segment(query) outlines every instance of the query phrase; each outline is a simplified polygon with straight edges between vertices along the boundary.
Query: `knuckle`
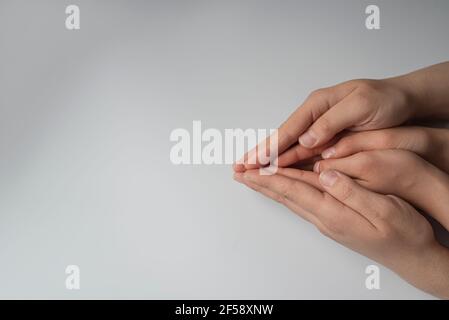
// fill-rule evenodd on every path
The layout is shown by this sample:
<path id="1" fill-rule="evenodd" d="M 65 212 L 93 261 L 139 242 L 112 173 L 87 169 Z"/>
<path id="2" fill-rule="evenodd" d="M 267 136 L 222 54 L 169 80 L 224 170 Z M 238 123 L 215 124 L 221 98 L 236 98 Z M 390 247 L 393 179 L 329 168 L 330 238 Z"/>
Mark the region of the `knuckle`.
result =
<path id="1" fill-rule="evenodd" d="M 396 208 L 393 203 L 387 198 L 383 199 L 385 200 L 381 200 L 377 202 L 376 206 L 373 210 L 374 217 L 378 220 L 387 222 L 390 221 L 395 214 L 396 210 Z"/>
<path id="2" fill-rule="evenodd" d="M 355 96 L 357 100 L 358 105 L 362 108 L 366 108 L 365 109 L 373 104 L 373 96 L 374 96 L 377 89 L 374 81 L 370 80 L 363 80 L 358 84 L 357 89 L 355 92 Z"/>
<path id="3" fill-rule="evenodd" d="M 333 132 L 332 124 L 328 118 L 324 117 L 321 117 L 316 123 L 314 127 L 315 127 L 316 131 L 317 131 L 325 135 Z"/>
<path id="4" fill-rule="evenodd" d="M 297 136 L 295 132 L 291 129 L 287 127 L 286 126 L 287 122 L 288 121 L 284 122 L 278 130 L 279 133 L 282 129 L 282 135 L 286 137 L 284 138 L 288 141 L 292 141 L 292 142 L 297 140 Z M 284 128 L 286 129 L 283 129 Z"/>
<path id="5" fill-rule="evenodd" d="M 338 214 L 326 214 L 328 215 L 323 215 L 321 219 L 322 225 L 319 229 L 321 233 L 327 236 L 332 238 L 343 237 L 346 232 L 346 227 L 344 223 Z M 321 203 L 319 210 L 325 210 L 326 204 L 324 203 L 328 203 L 333 197 L 326 193 L 324 195 L 324 199 Z"/>
<path id="6" fill-rule="evenodd" d="M 417 176 L 419 175 L 411 174 L 410 169 L 408 169 L 412 167 L 420 171 L 426 163 L 420 157 L 414 153 L 409 151 L 401 150 L 390 151 L 397 157 L 390 159 L 389 167 L 393 167 L 395 163 L 400 163 L 405 164 L 398 169 L 400 170 L 395 170 L 391 175 L 399 184 L 403 189 L 409 189 L 414 188 L 417 183 L 419 183 Z"/>
<path id="7" fill-rule="evenodd" d="M 352 186 L 345 182 L 342 182 L 339 189 L 339 198 L 341 202 L 345 202 L 350 199 L 353 198 L 354 194 L 354 189 Z"/>
<path id="8" fill-rule="evenodd" d="M 385 222 L 383 222 L 378 225 L 378 231 L 381 238 L 382 239 L 387 242 L 396 237 L 397 233 L 397 231 L 391 223 Z"/>
<path id="9" fill-rule="evenodd" d="M 324 88 L 320 88 L 313 91 L 309 94 L 309 98 L 312 99 L 320 99 L 324 98 L 327 94 L 327 90 Z"/>
<path id="10" fill-rule="evenodd" d="M 377 80 L 369 79 L 357 79 L 359 80 L 354 80 L 356 81 L 357 89 L 360 93 L 370 94 L 378 88 L 378 82 Z"/>
<path id="11" fill-rule="evenodd" d="M 405 207 L 405 202 L 399 198 L 393 195 L 386 195 L 388 203 L 390 214 L 394 214 L 395 212 L 403 210 Z"/>
<path id="12" fill-rule="evenodd" d="M 334 215 L 328 217 L 322 221 L 323 225 L 321 228 L 320 232 L 327 236 L 332 238 L 336 238 L 343 237 L 345 233 L 345 227 L 341 220 L 338 219 L 338 216 Z"/>
<path id="13" fill-rule="evenodd" d="M 359 173 L 362 176 L 366 176 L 370 174 L 374 169 L 375 171 L 376 163 L 377 163 L 374 158 L 374 157 L 371 153 L 371 155 L 367 152 L 362 152 L 358 154 L 357 153 L 357 158 L 355 163 L 356 169 Z"/>
<path id="14" fill-rule="evenodd" d="M 344 155 L 347 151 L 351 150 L 351 148 L 354 144 L 354 138 L 351 136 L 347 136 L 340 139 L 335 146 L 335 147 L 339 153 L 343 153 Z"/>
<path id="15" fill-rule="evenodd" d="M 397 237 L 397 229 L 395 226 L 396 217 L 399 211 L 403 210 L 403 203 L 399 199 L 394 196 L 387 195 L 385 200 L 379 208 L 379 213 L 377 223 L 378 229 L 382 238 L 388 240 Z"/>
<path id="16" fill-rule="evenodd" d="M 328 230 L 328 228 L 323 225 L 325 224 L 318 224 L 320 225 L 316 225 L 316 227 L 320 233 L 329 238 L 333 238 L 333 236 L 330 230 Z"/>
<path id="17" fill-rule="evenodd" d="M 361 108 L 365 108 L 365 109 L 371 105 L 371 92 L 365 89 L 358 89 L 360 90 L 356 93 L 357 105 Z"/>

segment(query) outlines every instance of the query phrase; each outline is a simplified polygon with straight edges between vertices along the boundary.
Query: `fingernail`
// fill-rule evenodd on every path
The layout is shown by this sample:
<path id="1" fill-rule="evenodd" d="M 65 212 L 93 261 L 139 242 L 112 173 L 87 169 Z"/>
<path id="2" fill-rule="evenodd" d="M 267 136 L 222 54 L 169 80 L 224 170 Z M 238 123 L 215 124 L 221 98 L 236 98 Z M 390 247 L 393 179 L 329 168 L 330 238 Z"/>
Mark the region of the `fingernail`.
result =
<path id="1" fill-rule="evenodd" d="M 308 131 L 298 138 L 300 145 L 310 148 L 311 147 L 317 142 L 317 138 L 313 132 L 312 131 Z"/>
<path id="2" fill-rule="evenodd" d="M 320 162 L 318 161 L 316 162 L 315 163 L 313 169 L 314 172 L 319 173 L 320 171 Z"/>
<path id="3" fill-rule="evenodd" d="M 335 183 L 338 178 L 338 175 L 336 171 L 332 170 L 328 170 L 323 172 L 322 172 L 319 177 L 321 184 L 327 187 L 332 187 Z"/>
<path id="4" fill-rule="evenodd" d="M 330 148 L 329 148 L 323 151 L 321 155 L 323 159 L 327 159 L 330 158 L 335 155 L 336 151 L 337 150 L 333 147 L 332 147 Z"/>

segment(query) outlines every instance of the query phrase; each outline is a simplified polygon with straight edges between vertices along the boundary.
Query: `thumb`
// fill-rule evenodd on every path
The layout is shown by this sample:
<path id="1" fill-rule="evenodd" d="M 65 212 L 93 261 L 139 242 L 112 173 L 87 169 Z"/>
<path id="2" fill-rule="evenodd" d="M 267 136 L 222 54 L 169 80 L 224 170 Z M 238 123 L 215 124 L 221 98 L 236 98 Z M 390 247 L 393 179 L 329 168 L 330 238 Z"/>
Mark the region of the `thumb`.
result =
<path id="1" fill-rule="evenodd" d="M 349 97 L 344 99 L 331 108 L 317 119 L 315 121 L 305 133 L 298 138 L 299 144 L 307 148 L 314 148 L 320 146 L 329 141 L 338 133 L 348 128 L 356 126 L 364 121 L 368 114 L 367 112 L 368 108 L 357 108 L 359 102 L 353 97 Z"/>

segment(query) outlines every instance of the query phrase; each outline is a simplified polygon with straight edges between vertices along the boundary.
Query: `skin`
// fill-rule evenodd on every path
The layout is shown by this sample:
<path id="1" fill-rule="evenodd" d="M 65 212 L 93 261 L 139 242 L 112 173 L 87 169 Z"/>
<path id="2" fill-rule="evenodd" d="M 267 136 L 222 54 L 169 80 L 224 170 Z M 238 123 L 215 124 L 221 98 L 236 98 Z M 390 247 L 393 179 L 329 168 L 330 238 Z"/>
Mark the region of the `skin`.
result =
<path id="1" fill-rule="evenodd" d="M 350 248 L 387 266 L 413 285 L 438 297 L 449 299 L 449 250 L 438 243 L 428 222 L 418 211 L 401 198 L 426 211 L 449 230 L 449 221 L 444 211 L 448 204 L 449 184 L 446 174 L 449 170 L 448 130 L 413 127 L 392 128 L 416 119 L 449 119 L 449 61 L 398 77 L 380 80 L 354 80 L 313 92 L 306 100 L 278 129 L 278 158 L 275 164 L 280 167 L 274 175 L 260 175 L 258 168 L 263 167 L 257 161 L 258 147 L 250 151 L 234 167 L 234 179 L 283 204 L 313 224 L 325 235 Z M 313 172 L 281 167 L 295 165 L 305 159 L 313 159 L 319 156 L 325 159 L 316 164 Z M 270 137 L 263 145 L 270 145 Z M 375 149 L 399 149 L 380 151 Z"/>
<path id="2" fill-rule="evenodd" d="M 288 150 L 279 156 L 278 161 L 278 166 L 283 167 L 291 166 L 299 162 L 303 162 L 314 157 L 319 156 L 324 159 L 346 157 L 353 154 L 364 151 L 387 149 L 396 149 L 407 150 L 415 153 L 427 161 L 431 163 L 445 172 L 449 174 L 449 130 L 423 127 L 398 127 L 393 128 L 361 132 L 346 132 L 333 139 L 330 143 L 320 147 L 310 149 L 301 146 Z"/>
<path id="3" fill-rule="evenodd" d="M 442 129 L 422 127 L 398 127 L 388 129 L 369 131 L 349 134 L 336 142 L 336 144 L 324 150 L 321 154 L 322 158 L 326 159 L 335 158 L 340 158 L 355 154 L 359 152 L 365 151 L 387 149 L 398 149 L 410 151 L 418 155 L 444 172 L 449 173 L 449 129 Z"/>
<path id="4" fill-rule="evenodd" d="M 319 173 L 325 170 L 332 169 L 338 170 L 355 179 L 363 186 L 373 191 L 385 194 L 393 194 L 398 196 L 428 213 L 432 216 L 444 226 L 446 230 L 449 230 L 449 215 L 447 211 L 449 203 L 449 176 L 431 164 L 425 161 L 414 153 L 403 150 L 377 150 L 375 151 L 361 152 L 344 158 L 336 159 L 330 159 L 317 162 L 314 167 L 314 171 Z"/>
<path id="5" fill-rule="evenodd" d="M 317 90 L 311 93 L 305 101 L 280 127 L 278 131 L 278 153 L 281 154 L 290 148 L 315 148 L 323 146 L 344 130 L 355 131 L 364 131 L 394 127 L 403 124 L 409 120 L 427 118 L 449 119 L 449 62 L 445 62 L 404 75 L 397 77 L 379 80 L 370 80 L 364 79 L 348 81 L 334 86 Z M 245 155 L 234 167 L 235 172 L 239 172 L 260 167 L 257 161 L 257 147 Z M 270 145 L 265 140 L 264 145 Z"/>
<path id="6" fill-rule="evenodd" d="M 349 248 L 375 260 L 389 268 L 413 285 L 431 294 L 449 300 L 449 251 L 436 241 L 431 227 L 427 220 L 406 202 L 393 195 L 383 195 L 370 191 L 347 176 L 335 170 L 326 170 L 320 173 L 319 179 L 310 184 L 299 169 L 281 169 L 275 175 L 260 175 L 258 170 L 249 170 L 235 173 L 234 179 L 280 203 L 315 225 L 322 233 Z"/>

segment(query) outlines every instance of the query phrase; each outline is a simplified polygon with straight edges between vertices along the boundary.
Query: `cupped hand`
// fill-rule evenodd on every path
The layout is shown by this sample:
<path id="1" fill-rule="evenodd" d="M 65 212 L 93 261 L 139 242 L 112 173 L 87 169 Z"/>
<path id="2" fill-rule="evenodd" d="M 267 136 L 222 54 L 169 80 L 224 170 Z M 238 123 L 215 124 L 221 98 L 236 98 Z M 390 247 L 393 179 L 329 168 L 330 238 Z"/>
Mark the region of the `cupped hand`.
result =
<path id="1" fill-rule="evenodd" d="M 320 148 L 330 141 L 340 132 L 344 130 L 353 131 L 363 131 L 388 128 L 400 125 L 408 120 L 420 118 L 437 119 L 449 119 L 449 61 L 415 71 L 408 74 L 381 80 L 353 80 L 330 87 L 314 91 L 305 101 L 279 128 L 275 142 L 271 143 L 270 138 L 248 153 L 234 167 L 235 172 L 241 172 L 249 169 L 262 167 L 257 160 L 257 151 L 269 143 L 277 146 L 277 154 L 281 154 L 298 144 L 304 148 Z"/>
<path id="2" fill-rule="evenodd" d="M 313 92 L 306 100 L 279 128 L 277 134 L 277 146 L 279 155 L 297 143 L 306 148 L 314 148 L 322 146 L 333 139 L 338 133 L 346 129 L 352 131 L 360 131 L 386 128 L 399 125 L 410 119 L 414 113 L 408 98 L 407 92 L 392 79 L 384 80 L 353 80 L 331 87 L 320 89 Z M 257 148 L 247 153 L 241 161 L 234 166 L 235 171 L 240 172 L 249 169 L 259 168 L 256 156 Z M 264 145 L 269 145 L 265 140 Z"/>
<path id="3" fill-rule="evenodd" d="M 324 234 L 349 248 L 377 261 L 396 272 L 407 281 L 419 288 L 439 297 L 449 298 L 449 252 L 435 240 L 432 229 L 428 221 L 409 204 L 395 196 L 383 195 L 372 192 L 338 171 L 328 170 L 321 172 L 319 180 L 311 184 L 303 182 L 315 173 L 289 169 L 282 169 L 274 175 L 260 175 L 258 170 L 248 170 L 243 173 L 235 173 L 236 180 L 265 195 L 283 204 L 313 224 Z"/>

